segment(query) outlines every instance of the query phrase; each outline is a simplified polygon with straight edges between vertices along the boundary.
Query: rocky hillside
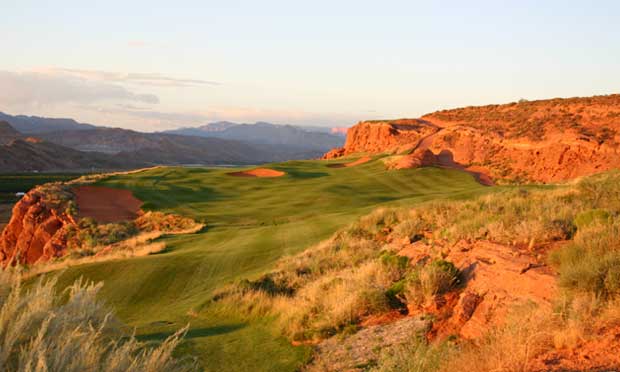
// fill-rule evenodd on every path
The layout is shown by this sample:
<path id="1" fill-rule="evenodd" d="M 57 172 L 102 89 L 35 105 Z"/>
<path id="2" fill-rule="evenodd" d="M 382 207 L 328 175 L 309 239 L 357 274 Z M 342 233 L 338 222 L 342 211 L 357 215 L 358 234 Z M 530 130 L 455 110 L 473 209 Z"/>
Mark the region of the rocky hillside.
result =
<path id="1" fill-rule="evenodd" d="M 421 151 L 429 150 L 437 156 L 436 165 L 473 170 L 486 175 L 495 180 L 552 182 L 600 172 L 620 166 L 620 154 L 618 147 L 620 140 L 620 94 L 585 98 L 555 99 L 445 110 L 426 115 L 420 119 L 375 121 L 363 122 L 349 129 L 345 146 L 325 154 L 324 158 L 332 158 L 355 153 L 389 153 L 404 156 L 420 156 Z M 405 158 L 401 164 L 409 163 Z"/>
<path id="2" fill-rule="evenodd" d="M 146 166 L 162 164 L 172 165 L 179 164 L 253 164 L 303 158 L 307 155 L 304 151 L 292 147 L 261 145 L 217 138 L 204 138 L 191 136 L 157 133 L 144 133 L 118 128 L 97 128 L 88 130 L 63 131 L 41 134 L 42 138 L 50 142 L 84 152 L 95 152 L 108 154 L 117 159 L 131 159 L 142 166 Z M 314 156 L 319 153 L 315 151 Z"/>
<path id="3" fill-rule="evenodd" d="M 13 208 L 11 220 L 0 236 L 0 263 L 4 265 L 12 263 L 31 263 L 41 260 L 48 260 L 54 257 L 59 257 L 65 254 L 67 247 L 67 234 L 69 226 L 76 224 L 71 207 L 73 196 L 70 192 L 59 186 L 51 186 L 36 188 L 24 196 Z"/>
<path id="4" fill-rule="evenodd" d="M 9 143 L 14 140 L 21 137 L 21 134 L 12 127 L 8 122 L 4 121 L 0 121 L 0 144 L 5 144 Z"/>
<path id="5" fill-rule="evenodd" d="M 8 122 L 0 122 L 0 172 L 48 171 L 65 170 L 75 171 L 97 169 L 121 169 L 141 166 L 141 163 L 130 158 L 123 159 L 98 153 L 87 153 L 52 143 L 33 137 L 27 137 L 14 129 Z"/>

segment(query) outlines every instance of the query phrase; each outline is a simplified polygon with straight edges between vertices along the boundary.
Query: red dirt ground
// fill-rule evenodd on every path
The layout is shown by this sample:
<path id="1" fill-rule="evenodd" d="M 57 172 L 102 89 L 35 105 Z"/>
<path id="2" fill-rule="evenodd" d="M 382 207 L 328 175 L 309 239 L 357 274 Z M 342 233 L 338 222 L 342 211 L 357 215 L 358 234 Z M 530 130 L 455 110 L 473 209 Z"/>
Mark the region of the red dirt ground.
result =
<path id="1" fill-rule="evenodd" d="M 333 168 L 338 168 L 351 167 L 363 164 L 368 162 L 372 160 L 372 158 L 368 156 L 365 156 L 355 161 L 348 163 L 331 164 L 327 165 L 328 167 Z"/>
<path id="2" fill-rule="evenodd" d="M 276 177 L 280 177 L 285 175 L 285 172 L 275 170 L 266 168 L 259 168 L 251 170 L 237 172 L 227 173 L 231 176 L 242 177 L 258 177 L 262 178 L 267 177 L 267 178 Z"/>
<path id="3" fill-rule="evenodd" d="M 73 189 L 75 194 L 80 218 L 89 217 L 100 223 L 110 223 L 131 220 L 135 219 L 139 214 L 142 201 L 134 197 L 131 191 L 127 190 L 96 186 L 80 186 Z"/>

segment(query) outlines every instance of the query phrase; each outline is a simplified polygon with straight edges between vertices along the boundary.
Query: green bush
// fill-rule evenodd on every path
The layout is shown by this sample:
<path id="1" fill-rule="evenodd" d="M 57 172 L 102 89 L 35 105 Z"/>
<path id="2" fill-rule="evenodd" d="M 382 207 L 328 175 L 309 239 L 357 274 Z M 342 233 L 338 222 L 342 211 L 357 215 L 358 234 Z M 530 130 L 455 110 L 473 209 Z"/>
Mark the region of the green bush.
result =
<path id="1" fill-rule="evenodd" d="M 609 212 L 605 210 L 601 209 L 592 209 L 580 213 L 575 217 L 574 221 L 574 225 L 579 229 L 583 229 L 594 224 L 604 224 L 609 222 L 611 216 Z"/>
<path id="2" fill-rule="evenodd" d="M 561 286 L 572 291 L 590 293 L 607 300 L 620 297 L 620 222 L 610 219 L 607 225 L 588 224 L 582 225 L 573 242 L 569 245 L 555 251 L 550 256 L 550 260 L 559 272 L 559 282 Z"/>

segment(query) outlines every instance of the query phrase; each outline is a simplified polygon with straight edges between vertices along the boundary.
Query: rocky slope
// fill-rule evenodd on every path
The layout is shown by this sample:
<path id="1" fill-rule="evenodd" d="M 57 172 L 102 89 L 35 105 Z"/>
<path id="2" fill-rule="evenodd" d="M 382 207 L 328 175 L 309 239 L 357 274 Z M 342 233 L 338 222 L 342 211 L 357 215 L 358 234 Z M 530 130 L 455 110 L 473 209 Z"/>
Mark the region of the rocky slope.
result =
<path id="1" fill-rule="evenodd" d="M 16 139 L 21 137 L 21 134 L 12 127 L 8 122 L 4 121 L 0 121 L 0 145 L 6 144 L 11 142 Z"/>
<path id="2" fill-rule="evenodd" d="M 97 169 L 121 169 L 141 166 L 143 164 L 134 160 L 130 157 L 125 159 L 111 157 L 105 154 L 95 153 L 86 153 L 70 148 L 44 141 L 39 138 L 27 137 L 14 129 L 8 122 L 0 122 L 0 172 L 48 171 L 58 171 L 67 170 L 74 171 Z"/>
<path id="3" fill-rule="evenodd" d="M 618 147 L 620 140 L 620 94 L 585 98 L 556 99 L 446 110 L 426 115 L 419 119 L 363 122 L 349 129 L 344 148 L 332 150 L 323 157 L 332 158 L 355 153 L 388 153 L 409 155 L 416 151 L 430 150 L 437 156 L 436 165 L 466 169 L 473 169 L 496 180 L 552 182 L 600 172 L 620 166 L 620 154 Z M 403 160 L 398 168 L 407 167 L 407 160 Z M 408 162 L 415 166 L 420 162 L 413 159 Z"/>
<path id="4" fill-rule="evenodd" d="M 11 220 L 0 236 L 0 261 L 3 265 L 19 263 L 33 263 L 40 260 L 45 261 L 55 257 L 60 257 L 66 253 L 68 227 L 76 224 L 70 208 L 70 203 L 73 198 L 72 194 L 61 186 L 52 185 L 45 187 L 39 187 L 26 194 L 13 208 Z"/>

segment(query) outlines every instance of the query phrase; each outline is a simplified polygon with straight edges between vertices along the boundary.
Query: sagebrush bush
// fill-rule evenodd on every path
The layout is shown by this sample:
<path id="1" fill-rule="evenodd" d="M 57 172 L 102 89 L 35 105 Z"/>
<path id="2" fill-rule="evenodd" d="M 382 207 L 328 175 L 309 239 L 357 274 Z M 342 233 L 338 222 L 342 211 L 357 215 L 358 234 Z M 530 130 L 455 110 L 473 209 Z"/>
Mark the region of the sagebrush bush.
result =
<path id="1" fill-rule="evenodd" d="M 120 324 L 96 297 L 102 285 L 79 280 L 67 289 L 64 294 L 57 294 L 55 288 L 55 280 L 38 279 L 30 289 L 24 288 L 19 271 L 5 270 L 0 272 L 0 371 L 56 371 L 60 372 L 107 371 L 136 371 L 153 372 L 162 370 L 171 371 L 193 371 L 196 366 L 193 360 L 186 359 L 180 360 L 174 358 L 172 354 L 186 330 L 182 330 L 170 337 L 158 346 L 141 343 L 121 330 Z"/>
<path id="2" fill-rule="evenodd" d="M 586 225 L 580 229 L 575 238 L 570 244 L 552 253 L 549 260 L 555 265 L 559 272 L 559 282 L 562 287 L 573 291 L 591 293 L 606 299 L 614 299 L 620 297 L 620 219 L 616 218 L 603 224 L 594 224 Z"/>
<path id="3" fill-rule="evenodd" d="M 460 272 L 451 262 L 439 259 L 436 259 L 425 265 L 420 265 L 408 275 L 405 281 L 404 295 L 408 303 L 415 304 L 419 306 L 429 303 L 435 296 L 448 292 L 459 284 L 460 280 Z"/>

